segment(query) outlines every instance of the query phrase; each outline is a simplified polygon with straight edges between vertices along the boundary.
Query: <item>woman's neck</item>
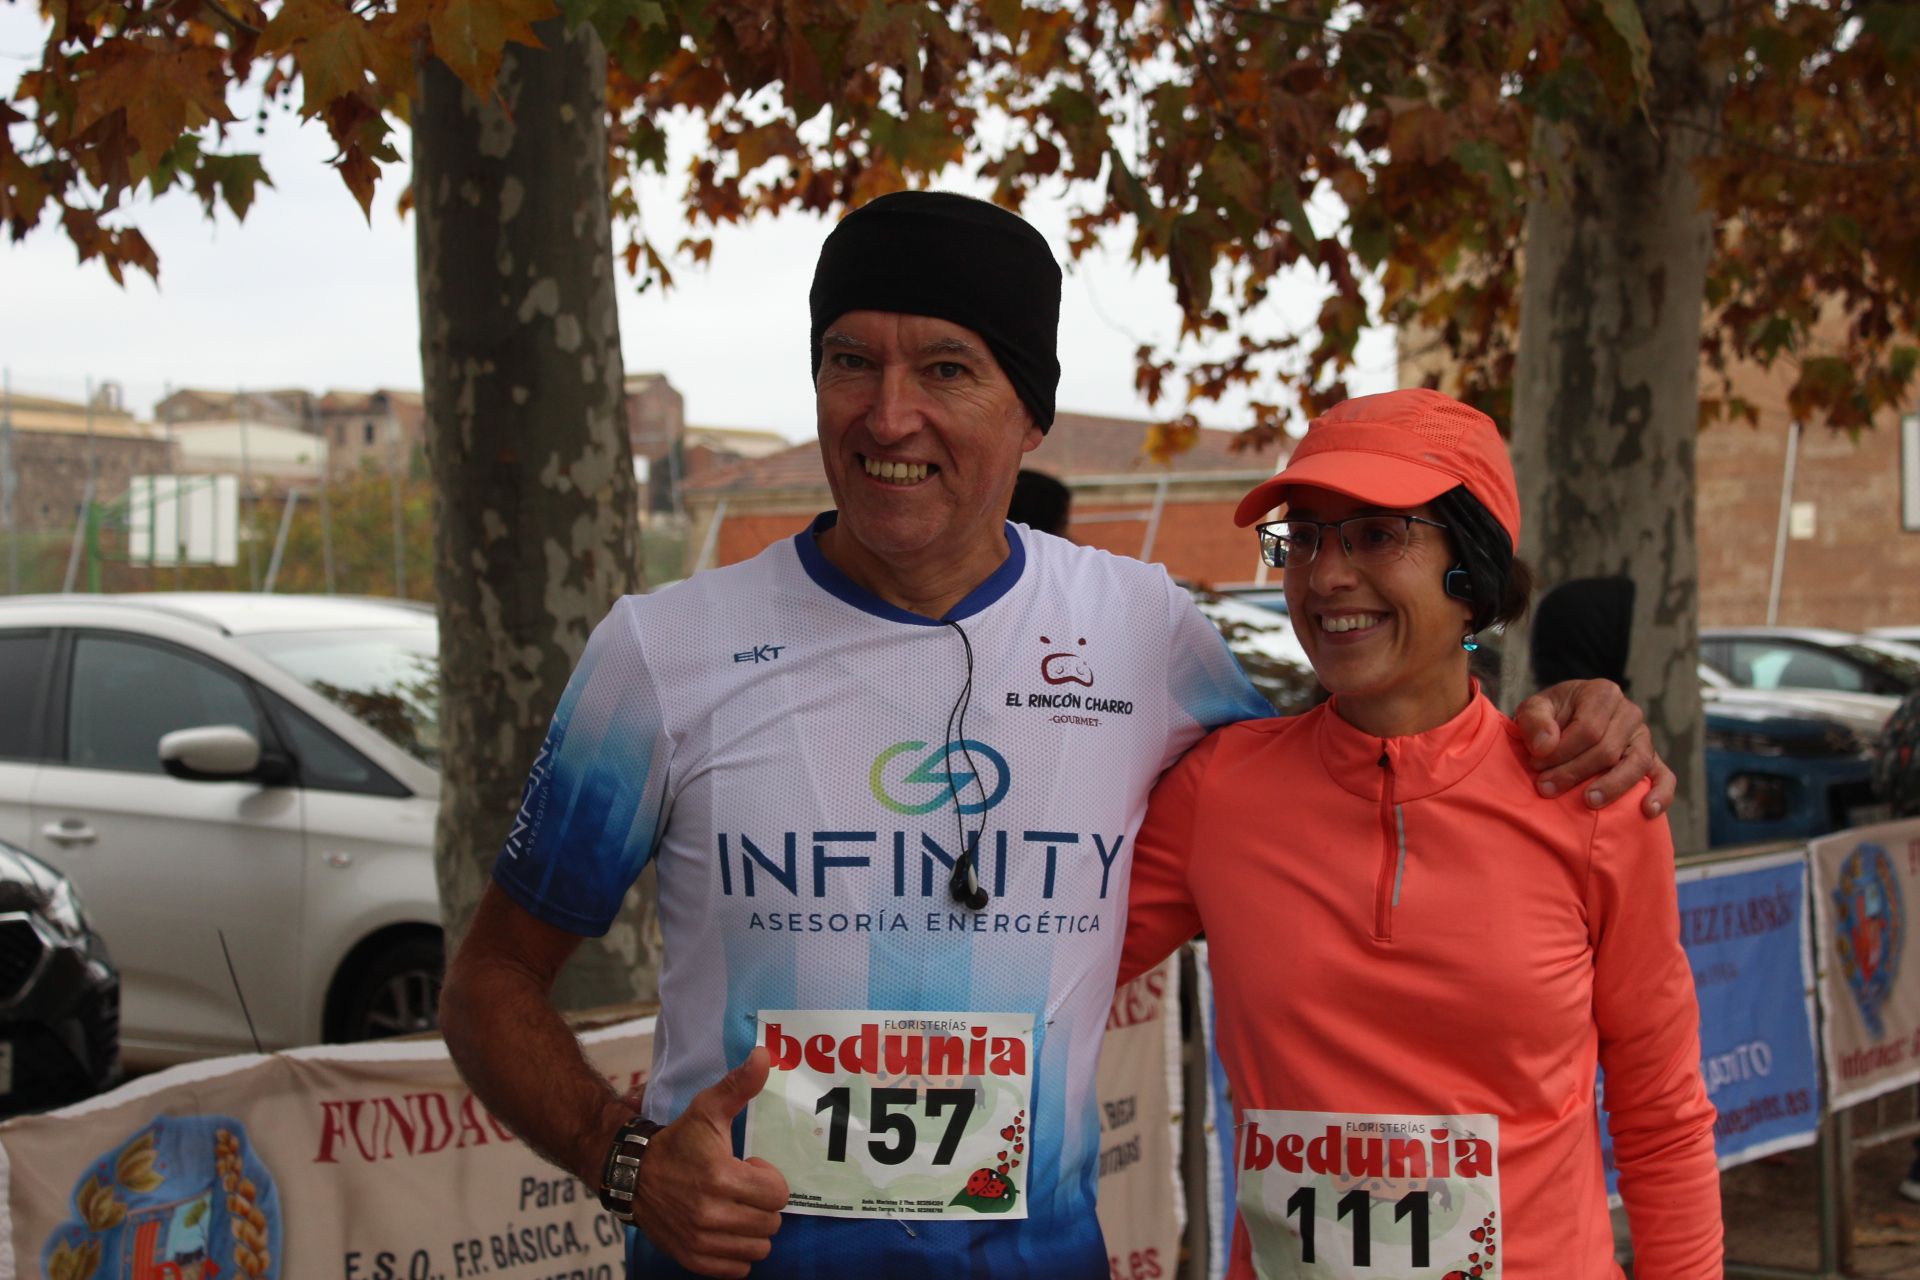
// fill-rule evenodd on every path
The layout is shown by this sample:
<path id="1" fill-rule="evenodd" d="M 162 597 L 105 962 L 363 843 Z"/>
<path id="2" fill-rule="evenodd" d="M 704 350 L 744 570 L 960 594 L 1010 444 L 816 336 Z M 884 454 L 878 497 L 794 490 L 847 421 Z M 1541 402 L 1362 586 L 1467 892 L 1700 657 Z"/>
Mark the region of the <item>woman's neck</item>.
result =
<path id="1" fill-rule="evenodd" d="M 1366 733 L 1383 738 L 1412 736 L 1441 726 L 1460 714 L 1472 700 L 1474 688 L 1471 678 L 1463 666 L 1457 674 L 1451 672 L 1410 688 L 1399 688 L 1354 695 L 1335 695 L 1334 710 L 1345 722 Z"/>

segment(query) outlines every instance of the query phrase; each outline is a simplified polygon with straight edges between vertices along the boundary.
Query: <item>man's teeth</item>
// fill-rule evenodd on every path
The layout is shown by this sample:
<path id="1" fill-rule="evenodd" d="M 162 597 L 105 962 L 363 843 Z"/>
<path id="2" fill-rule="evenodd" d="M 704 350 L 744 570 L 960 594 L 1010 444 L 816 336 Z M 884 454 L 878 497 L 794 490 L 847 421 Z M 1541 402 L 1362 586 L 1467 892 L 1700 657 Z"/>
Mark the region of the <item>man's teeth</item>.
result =
<path id="1" fill-rule="evenodd" d="M 1322 616 L 1321 621 L 1322 629 L 1328 632 L 1341 633 L 1370 629 L 1385 620 L 1381 615 L 1342 615 L 1340 616 Z"/>
<path id="2" fill-rule="evenodd" d="M 916 483 L 927 478 L 930 465 L 923 463 L 908 463 L 880 461 L 865 457 L 863 461 L 866 473 L 872 477 L 904 484 Z"/>

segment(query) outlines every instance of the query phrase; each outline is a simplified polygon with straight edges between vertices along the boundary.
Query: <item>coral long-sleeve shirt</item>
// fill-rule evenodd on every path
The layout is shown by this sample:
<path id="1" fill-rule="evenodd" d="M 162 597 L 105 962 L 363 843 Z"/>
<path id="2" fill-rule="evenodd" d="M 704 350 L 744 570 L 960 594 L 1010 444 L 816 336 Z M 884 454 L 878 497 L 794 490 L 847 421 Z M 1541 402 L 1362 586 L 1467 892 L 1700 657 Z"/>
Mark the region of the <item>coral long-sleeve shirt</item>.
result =
<path id="1" fill-rule="evenodd" d="M 1699 1071 L 1698 1005 L 1680 940 L 1670 838 L 1665 820 L 1645 821 L 1635 797 L 1592 812 L 1577 797 L 1539 798 L 1516 726 L 1477 693 L 1465 711 L 1430 733 L 1382 740 L 1341 720 L 1337 700 L 1300 717 L 1244 722 L 1213 732 L 1159 782 L 1136 844 L 1122 978 L 1145 970 L 1198 930 L 1207 934 L 1219 1015 L 1219 1050 L 1233 1091 L 1242 1187 L 1297 1170 L 1264 1210 L 1242 1193 L 1230 1275 L 1264 1274 L 1342 1275 L 1359 1207 L 1367 1207 L 1376 1237 L 1389 1234 L 1390 1202 L 1407 1189 L 1433 1185 L 1420 1207 L 1423 1233 L 1483 1226 L 1470 1263 L 1507 1279 L 1616 1277 L 1594 1103 L 1596 1060 L 1603 1070 L 1621 1188 L 1642 1280 L 1687 1280 L 1721 1275 L 1721 1221 L 1712 1111 Z M 1427 1161 L 1465 1160 L 1471 1134 L 1497 1148 L 1496 1214 L 1472 1178 L 1444 1189 L 1409 1176 L 1437 1171 Z M 1364 1181 L 1368 1149 L 1343 1138 L 1410 1134 L 1422 1144 L 1397 1147 L 1367 1206 L 1331 1200 Z M 1300 1266 L 1302 1211 L 1318 1218 L 1320 1269 Z M 1319 1198 L 1283 1195 L 1319 1175 Z"/>

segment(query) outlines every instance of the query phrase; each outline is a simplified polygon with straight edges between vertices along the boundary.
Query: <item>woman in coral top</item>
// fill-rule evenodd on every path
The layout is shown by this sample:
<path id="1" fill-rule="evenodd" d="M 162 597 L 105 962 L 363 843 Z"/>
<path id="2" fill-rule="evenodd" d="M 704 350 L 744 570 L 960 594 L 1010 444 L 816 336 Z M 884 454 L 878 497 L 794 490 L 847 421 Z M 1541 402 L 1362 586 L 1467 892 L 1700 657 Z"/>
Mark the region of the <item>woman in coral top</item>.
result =
<path id="1" fill-rule="evenodd" d="M 1639 1280 L 1721 1276 L 1721 1223 L 1711 1107 L 1699 1072 L 1698 1008 L 1680 941 L 1668 824 L 1624 803 L 1595 811 L 1576 795 L 1538 796 L 1515 725 L 1486 699 L 1468 673 L 1476 632 L 1524 613 L 1530 576 L 1514 555 L 1521 519 L 1511 464 L 1491 419 L 1432 390 L 1351 399 L 1313 422 L 1284 470 L 1246 495 L 1236 518 L 1244 526 L 1284 503 L 1285 517 L 1258 530 L 1269 563 L 1281 569 L 1292 622 L 1331 701 L 1302 716 L 1237 724 L 1212 733 L 1160 781 L 1135 850 L 1123 977 L 1145 970 L 1196 931 L 1207 934 L 1219 1012 L 1219 1046 L 1236 1106 L 1238 1203 L 1231 1276 L 1579 1278 L 1617 1276 L 1594 1105 L 1596 1065 L 1601 1067 Z"/>

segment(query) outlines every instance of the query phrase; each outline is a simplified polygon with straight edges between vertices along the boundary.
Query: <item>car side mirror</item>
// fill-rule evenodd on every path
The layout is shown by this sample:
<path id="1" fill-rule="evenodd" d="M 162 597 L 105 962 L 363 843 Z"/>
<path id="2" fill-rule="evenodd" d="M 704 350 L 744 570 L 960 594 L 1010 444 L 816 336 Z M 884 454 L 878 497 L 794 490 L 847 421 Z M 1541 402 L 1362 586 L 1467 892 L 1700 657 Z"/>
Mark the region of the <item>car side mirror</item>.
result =
<path id="1" fill-rule="evenodd" d="M 271 785 L 285 780 L 290 771 L 290 763 L 281 753 L 264 751 L 254 735 L 236 725 L 214 725 L 178 730 L 162 735 L 157 750 L 163 767 L 170 776 L 191 781 L 234 781 L 255 779 Z"/>

